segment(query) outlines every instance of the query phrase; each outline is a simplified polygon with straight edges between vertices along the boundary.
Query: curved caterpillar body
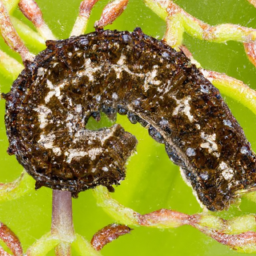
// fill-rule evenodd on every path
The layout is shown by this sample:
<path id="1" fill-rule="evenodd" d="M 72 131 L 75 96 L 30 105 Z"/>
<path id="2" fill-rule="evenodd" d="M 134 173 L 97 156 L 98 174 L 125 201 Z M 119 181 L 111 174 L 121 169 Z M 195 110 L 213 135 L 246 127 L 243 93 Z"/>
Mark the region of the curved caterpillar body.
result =
<path id="1" fill-rule="evenodd" d="M 124 32 L 99 30 L 93 33 L 59 41 L 47 41 L 47 49 L 36 56 L 34 62 L 28 64 L 14 83 L 10 92 L 4 96 L 6 100 L 6 126 L 10 145 L 8 152 L 16 155 L 18 160 L 36 180 L 37 187 L 43 186 L 71 191 L 73 196 L 84 190 L 100 185 L 104 185 L 110 188 L 125 177 L 125 163 L 135 147 L 137 142 L 134 136 L 124 131 L 120 125 L 97 131 L 89 131 L 84 127 L 91 116 L 98 119 L 102 110 L 113 120 L 116 114 L 126 114 L 132 123 L 138 122 L 148 129 L 150 135 L 159 142 L 165 144 L 167 153 L 171 160 L 182 168 L 182 172 L 197 194 L 200 201 L 210 210 L 221 210 L 228 207 L 239 190 L 250 189 L 256 185 L 256 159 L 242 130 L 221 97 L 218 91 L 185 56 L 182 52 L 177 52 L 163 42 L 143 34 L 139 28 L 132 33 Z"/>

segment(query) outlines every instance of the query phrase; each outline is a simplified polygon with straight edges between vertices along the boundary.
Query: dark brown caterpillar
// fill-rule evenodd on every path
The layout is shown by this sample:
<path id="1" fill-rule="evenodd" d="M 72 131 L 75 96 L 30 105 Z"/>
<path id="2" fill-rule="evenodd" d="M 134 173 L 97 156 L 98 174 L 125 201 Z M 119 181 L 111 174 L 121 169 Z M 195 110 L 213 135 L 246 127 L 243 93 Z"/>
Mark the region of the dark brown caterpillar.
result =
<path id="1" fill-rule="evenodd" d="M 159 142 L 165 144 L 167 153 L 171 160 L 182 168 L 183 174 L 196 192 L 200 201 L 210 210 L 221 210 L 228 207 L 239 190 L 253 188 L 256 184 L 256 159 L 242 130 L 221 97 L 218 91 L 185 56 L 182 52 L 177 52 L 163 42 L 143 34 L 139 28 L 132 33 L 100 30 L 90 34 L 59 41 L 48 41 L 46 50 L 36 56 L 34 62 L 27 65 L 13 85 L 11 91 L 6 96 L 6 124 L 10 145 L 8 152 L 16 155 L 18 160 L 37 181 L 37 187 L 43 186 L 68 190 L 75 196 L 81 191 L 100 185 L 111 187 L 125 177 L 125 162 L 135 148 L 136 138 L 123 130 L 120 125 L 115 125 L 111 128 L 94 131 L 85 130 L 85 125 L 91 116 L 98 119 L 101 110 L 114 120 L 116 113 L 126 114 L 132 123 L 138 122 L 148 129 L 150 135 Z"/>

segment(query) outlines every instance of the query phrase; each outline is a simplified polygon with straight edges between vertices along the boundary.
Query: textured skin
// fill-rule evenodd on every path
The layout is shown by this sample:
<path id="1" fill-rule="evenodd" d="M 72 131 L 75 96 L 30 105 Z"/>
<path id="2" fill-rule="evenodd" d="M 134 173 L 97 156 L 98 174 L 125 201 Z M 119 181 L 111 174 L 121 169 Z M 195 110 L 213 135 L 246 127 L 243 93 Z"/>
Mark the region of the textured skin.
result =
<path id="1" fill-rule="evenodd" d="M 11 92 L 6 95 L 6 126 L 10 144 L 9 153 L 15 153 L 18 160 L 37 181 L 38 186 L 46 186 L 56 189 L 66 189 L 71 191 L 74 196 L 81 191 L 101 184 L 109 187 L 125 177 L 124 164 L 136 146 L 136 139 L 117 125 L 107 130 L 89 131 L 84 128 L 90 116 L 99 118 L 99 110 L 104 112 L 113 120 L 117 112 L 128 115 L 129 120 L 133 123 L 139 122 L 148 129 L 150 135 L 159 142 L 165 144 L 167 152 L 171 160 L 182 168 L 182 172 L 197 194 L 200 201 L 210 210 L 221 210 L 228 207 L 239 190 L 254 188 L 256 179 L 255 169 L 256 159 L 241 128 L 233 116 L 217 90 L 185 56 L 182 52 L 177 52 L 162 42 L 143 34 L 139 28 L 132 33 L 100 30 L 93 33 L 60 41 L 48 41 L 46 50 L 36 56 L 35 61 L 29 64 L 14 83 Z"/>

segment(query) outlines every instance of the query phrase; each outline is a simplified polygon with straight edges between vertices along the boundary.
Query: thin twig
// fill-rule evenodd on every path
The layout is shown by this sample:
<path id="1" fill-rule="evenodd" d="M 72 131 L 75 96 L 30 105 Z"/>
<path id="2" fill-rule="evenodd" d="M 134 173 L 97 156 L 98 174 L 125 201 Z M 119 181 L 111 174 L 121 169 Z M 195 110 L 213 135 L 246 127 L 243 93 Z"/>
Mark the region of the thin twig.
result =
<path id="1" fill-rule="evenodd" d="M 56 254 L 58 255 L 65 256 L 69 256 L 70 254 L 70 245 L 75 239 L 75 237 L 72 216 L 72 203 L 71 192 L 67 191 L 55 190 L 53 190 L 52 213 L 52 222 L 51 231 L 52 235 L 58 238 L 61 242 L 56 248 Z"/>
<path id="2" fill-rule="evenodd" d="M 22 12 L 35 26 L 41 36 L 46 40 L 53 40 L 56 38 L 55 37 L 52 32 L 48 26 L 45 22 L 43 18 L 42 12 L 37 4 L 34 0 L 20 0 L 19 5 L 19 7 Z"/>
<path id="3" fill-rule="evenodd" d="M 95 27 L 103 28 L 104 27 L 112 23 L 115 19 L 121 15 L 126 8 L 127 4 L 128 4 L 129 0 L 117 0 L 108 4 L 104 9 L 101 16 L 100 20 L 95 23 Z"/>
<path id="4" fill-rule="evenodd" d="M 0 223 L 0 238 L 7 246 L 11 251 L 14 256 L 21 256 L 23 255 L 23 251 L 19 240 L 17 236 L 5 225 L 2 223 Z M 4 250 L 0 250 L 0 255 L 3 255 L 1 254 L 3 251 L 4 255 L 6 253 Z"/>
<path id="5" fill-rule="evenodd" d="M 93 237 L 91 243 L 94 249 L 98 251 L 102 250 L 103 247 L 107 244 L 118 238 L 123 235 L 130 233 L 131 229 L 128 226 L 115 224 L 110 224 L 97 232 Z"/>
<path id="6" fill-rule="evenodd" d="M 79 14 L 77 18 L 73 28 L 70 36 L 78 36 L 84 33 L 87 27 L 87 26 L 91 11 L 93 7 L 99 0 L 85 0 L 81 2 L 79 10 Z"/>
<path id="7" fill-rule="evenodd" d="M 146 214 L 143 215 L 136 212 L 131 209 L 124 206 L 111 197 L 109 193 L 105 187 L 99 186 L 94 189 L 94 192 L 99 206 L 100 206 L 118 222 L 131 226 L 135 226 L 139 225 L 148 227 L 163 228 L 167 229 L 172 228 L 176 228 L 185 225 L 189 225 L 201 231 L 219 242 L 242 252 L 256 252 L 256 229 L 255 215 L 247 215 L 227 220 L 208 214 L 203 213 L 199 214 L 190 215 L 167 209 L 163 209 Z"/>
<path id="8" fill-rule="evenodd" d="M 252 28 L 249 28 L 238 25 L 232 24 L 223 24 L 212 26 L 198 19 L 186 12 L 180 7 L 172 1 L 168 0 L 144 0 L 148 7 L 158 15 L 162 19 L 166 20 L 167 24 L 167 31 L 165 35 L 164 40 L 170 45 L 175 48 L 179 47 L 182 43 L 184 30 L 192 36 L 201 40 L 203 40 L 220 43 L 224 43 L 231 40 L 242 42 L 245 44 L 245 49 L 250 61 L 256 66 L 256 58 L 254 41 L 256 40 L 256 30 Z M 255 0 L 247 0 L 255 6 Z"/>
<path id="9" fill-rule="evenodd" d="M 2 1 L 0 1 L 0 32 L 2 35 L 5 41 L 11 49 L 12 49 L 20 54 L 24 64 L 27 61 L 32 61 L 34 57 L 28 50 L 16 32 L 12 24 L 8 13 Z"/>
<path id="10" fill-rule="evenodd" d="M 247 1 L 256 7 L 256 0 L 249 0 Z"/>

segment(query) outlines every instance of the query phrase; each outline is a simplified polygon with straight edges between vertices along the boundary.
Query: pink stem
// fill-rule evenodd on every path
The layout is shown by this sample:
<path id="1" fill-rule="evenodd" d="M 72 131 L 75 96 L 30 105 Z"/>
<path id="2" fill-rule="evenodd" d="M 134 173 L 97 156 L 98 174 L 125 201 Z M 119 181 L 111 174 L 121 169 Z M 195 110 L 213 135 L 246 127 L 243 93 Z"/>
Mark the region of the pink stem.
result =
<path id="1" fill-rule="evenodd" d="M 61 243 L 57 246 L 56 251 L 56 255 L 63 256 L 67 256 L 71 255 L 70 250 L 70 242 L 71 244 L 75 237 L 72 216 L 72 202 L 71 193 L 68 191 L 53 190 L 52 213 L 52 222 L 51 231 L 54 236 L 58 237 L 61 241 Z"/>
<path id="2" fill-rule="evenodd" d="M 98 231 L 93 237 L 91 241 L 91 244 L 95 250 L 99 251 L 107 244 L 115 240 L 120 236 L 130 233 L 131 229 L 128 226 L 116 224 L 111 224 Z"/>
<path id="3" fill-rule="evenodd" d="M 23 63 L 26 63 L 26 61 L 32 61 L 34 57 L 33 56 L 28 50 L 18 35 L 11 22 L 10 17 L 3 3 L 4 2 L 0 0 L 0 32 L 1 34 L 8 46 L 16 52 L 19 53 L 23 61 Z"/>
<path id="4" fill-rule="evenodd" d="M 11 251 L 14 256 L 19 256 L 23 255 L 22 247 L 18 238 L 7 226 L 2 223 L 0 223 L 0 238 L 7 246 Z M 4 249 L 0 247 L 0 256 L 4 256 L 11 255 L 2 250 Z"/>
<path id="5" fill-rule="evenodd" d="M 249 59 L 254 66 L 256 66 L 256 43 L 254 42 L 250 43 L 244 43 L 244 47 L 247 55 Z"/>
<path id="6" fill-rule="evenodd" d="M 206 227 L 201 225 L 201 221 L 202 215 L 199 214 L 189 215 L 171 210 L 165 209 L 160 210 L 143 215 L 138 215 L 138 224 L 146 227 L 159 226 L 163 225 L 164 226 L 172 224 L 172 227 L 178 227 L 184 225 L 189 225 L 199 230 L 205 234 L 211 237 L 220 243 L 228 246 L 234 249 L 244 248 L 244 249 L 255 246 L 256 242 L 256 232 L 249 231 L 238 234 L 227 234 L 225 230 L 214 230 L 214 228 Z M 220 220 L 224 222 L 226 220 Z"/>
<path id="7" fill-rule="evenodd" d="M 130 0 L 118 0 L 111 2 L 105 7 L 101 16 L 100 20 L 95 23 L 95 27 L 98 28 L 102 28 L 110 24 L 112 24 L 113 21 L 122 14 L 126 7 L 129 1 Z"/>

